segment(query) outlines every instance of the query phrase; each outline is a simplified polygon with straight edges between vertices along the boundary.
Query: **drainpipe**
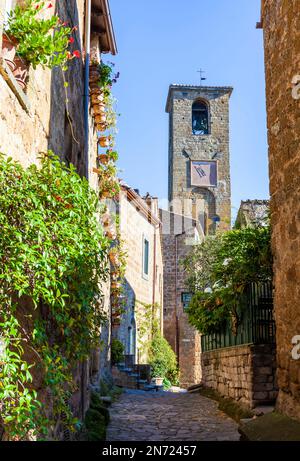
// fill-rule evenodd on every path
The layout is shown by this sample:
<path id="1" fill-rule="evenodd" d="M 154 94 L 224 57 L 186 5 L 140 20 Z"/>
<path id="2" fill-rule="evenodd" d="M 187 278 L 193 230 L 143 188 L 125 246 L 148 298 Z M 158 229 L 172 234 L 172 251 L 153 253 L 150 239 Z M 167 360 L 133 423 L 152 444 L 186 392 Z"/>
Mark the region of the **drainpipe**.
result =
<path id="1" fill-rule="evenodd" d="M 179 335 L 179 324 L 178 309 L 177 296 L 178 276 L 178 267 L 177 269 L 178 261 L 178 238 L 180 234 L 176 234 L 175 237 L 175 307 L 176 335 L 176 352 L 178 364 L 179 367 L 180 354 Z"/>
<path id="2" fill-rule="evenodd" d="M 84 88 L 84 115 L 85 137 L 85 156 L 86 164 L 85 162 L 86 172 L 86 177 L 89 182 L 89 71 L 90 61 L 91 39 L 91 0 L 86 0 L 85 23 L 85 65 Z"/>
<path id="3" fill-rule="evenodd" d="M 154 225 L 154 231 L 153 258 L 153 278 L 152 297 L 152 318 L 154 318 L 154 314 L 156 313 L 155 304 L 155 299 L 156 295 L 155 290 L 156 286 L 156 276 L 157 278 L 156 269 L 156 248 L 157 244 L 156 240 L 157 238 L 156 234 L 157 228 L 155 224 Z M 152 328 L 151 337 L 152 339 L 153 334 L 153 330 Z"/>

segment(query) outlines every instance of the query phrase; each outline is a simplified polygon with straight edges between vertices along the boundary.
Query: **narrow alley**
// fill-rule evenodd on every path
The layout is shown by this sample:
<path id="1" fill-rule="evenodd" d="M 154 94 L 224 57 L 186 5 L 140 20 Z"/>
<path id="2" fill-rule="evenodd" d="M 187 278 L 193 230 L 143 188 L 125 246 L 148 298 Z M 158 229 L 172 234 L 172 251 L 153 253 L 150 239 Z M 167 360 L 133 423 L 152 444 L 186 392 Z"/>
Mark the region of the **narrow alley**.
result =
<path id="1" fill-rule="evenodd" d="M 149 392 L 138 390 L 126 390 L 117 402 L 113 403 L 110 413 L 111 419 L 107 433 L 107 441 L 238 441 L 240 437 L 237 429 L 237 425 L 233 420 L 217 409 L 217 403 L 196 393 L 191 394 L 187 392 Z"/>

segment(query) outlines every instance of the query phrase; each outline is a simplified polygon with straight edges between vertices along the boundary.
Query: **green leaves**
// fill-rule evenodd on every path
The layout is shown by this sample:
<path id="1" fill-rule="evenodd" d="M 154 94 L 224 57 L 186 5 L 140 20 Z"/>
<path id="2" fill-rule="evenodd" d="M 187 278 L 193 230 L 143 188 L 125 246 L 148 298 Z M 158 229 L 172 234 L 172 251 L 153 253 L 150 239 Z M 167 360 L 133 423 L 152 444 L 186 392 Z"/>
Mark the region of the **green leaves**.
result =
<path id="1" fill-rule="evenodd" d="M 245 289 L 250 282 L 265 282 L 272 279 L 272 261 L 270 227 L 260 227 L 258 228 L 247 228 L 239 230 L 234 230 L 208 238 L 194 249 L 184 262 L 184 266 L 188 276 L 188 283 L 191 290 L 195 294 L 187 312 L 189 316 L 189 322 L 205 334 L 217 331 L 226 319 L 238 316 L 244 305 L 243 301 Z"/>
<path id="2" fill-rule="evenodd" d="M 10 159 L 0 158 L 0 307 L 0 333 L 5 345 L 5 357 L 0 359 L 0 391 L 1 413 L 6 423 L 5 429 L 11 438 L 26 438 L 27 431 L 43 432 L 50 424 L 43 412 L 38 411 L 39 401 L 30 384 L 38 366 L 39 373 L 43 373 L 45 385 L 50 387 L 53 397 L 53 416 L 57 419 L 64 413 L 68 422 L 73 426 L 74 420 L 65 395 L 74 388 L 72 372 L 75 363 L 87 357 L 92 347 L 99 342 L 99 327 L 106 319 L 100 301 L 102 293 L 100 287 L 108 276 L 107 257 L 110 242 L 104 236 L 99 220 L 100 210 L 96 193 L 90 189 L 88 182 L 77 174 L 73 165 L 69 168 L 50 152 L 41 158 L 40 168 L 33 165 L 26 170 Z M 26 332 L 18 320 L 21 303 L 26 299 L 26 318 L 34 320 L 26 322 Z M 28 344 L 34 351 L 35 362 L 28 364 L 23 351 Z"/>

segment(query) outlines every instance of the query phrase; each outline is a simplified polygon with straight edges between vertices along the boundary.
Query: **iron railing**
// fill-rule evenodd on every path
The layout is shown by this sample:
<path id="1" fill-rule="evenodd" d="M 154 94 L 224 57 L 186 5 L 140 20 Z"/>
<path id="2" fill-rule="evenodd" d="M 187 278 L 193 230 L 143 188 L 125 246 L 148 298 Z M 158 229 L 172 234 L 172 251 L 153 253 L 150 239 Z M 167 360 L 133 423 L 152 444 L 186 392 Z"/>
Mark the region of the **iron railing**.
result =
<path id="1" fill-rule="evenodd" d="M 232 331 L 231 321 L 227 321 L 223 328 L 217 333 L 205 335 L 201 336 L 202 352 L 210 351 L 216 349 L 248 344 L 275 344 L 275 322 L 273 314 L 273 289 L 272 282 L 260 284 L 252 283 L 247 289 L 245 295 L 245 305 L 240 308 L 240 320 L 236 332 Z"/>

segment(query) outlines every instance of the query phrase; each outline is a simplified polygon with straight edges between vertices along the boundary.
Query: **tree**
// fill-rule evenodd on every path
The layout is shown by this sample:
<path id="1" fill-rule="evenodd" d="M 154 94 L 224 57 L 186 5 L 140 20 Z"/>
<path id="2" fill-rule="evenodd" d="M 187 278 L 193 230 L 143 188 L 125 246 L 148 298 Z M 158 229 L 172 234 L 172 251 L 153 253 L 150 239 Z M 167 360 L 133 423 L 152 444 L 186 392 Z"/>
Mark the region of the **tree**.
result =
<path id="1" fill-rule="evenodd" d="M 206 334 L 217 331 L 227 319 L 231 319 L 233 331 L 236 333 L 239 322 L 239 314 L 245 303 L 245 292 L 248 285 L 252 282 L 262 283 L 272 280 L 272 257 L 270 241 L 270 226 L 265 227 L 247 228 L 239 230 L 234 230 L 208 238 L 202 243 L 194 248 L 184 262 L 184 266 L 188 276 L 188 284 L 194 295 L 187 311 L 190 323 L 198 329 L 201 333 Z"/>

